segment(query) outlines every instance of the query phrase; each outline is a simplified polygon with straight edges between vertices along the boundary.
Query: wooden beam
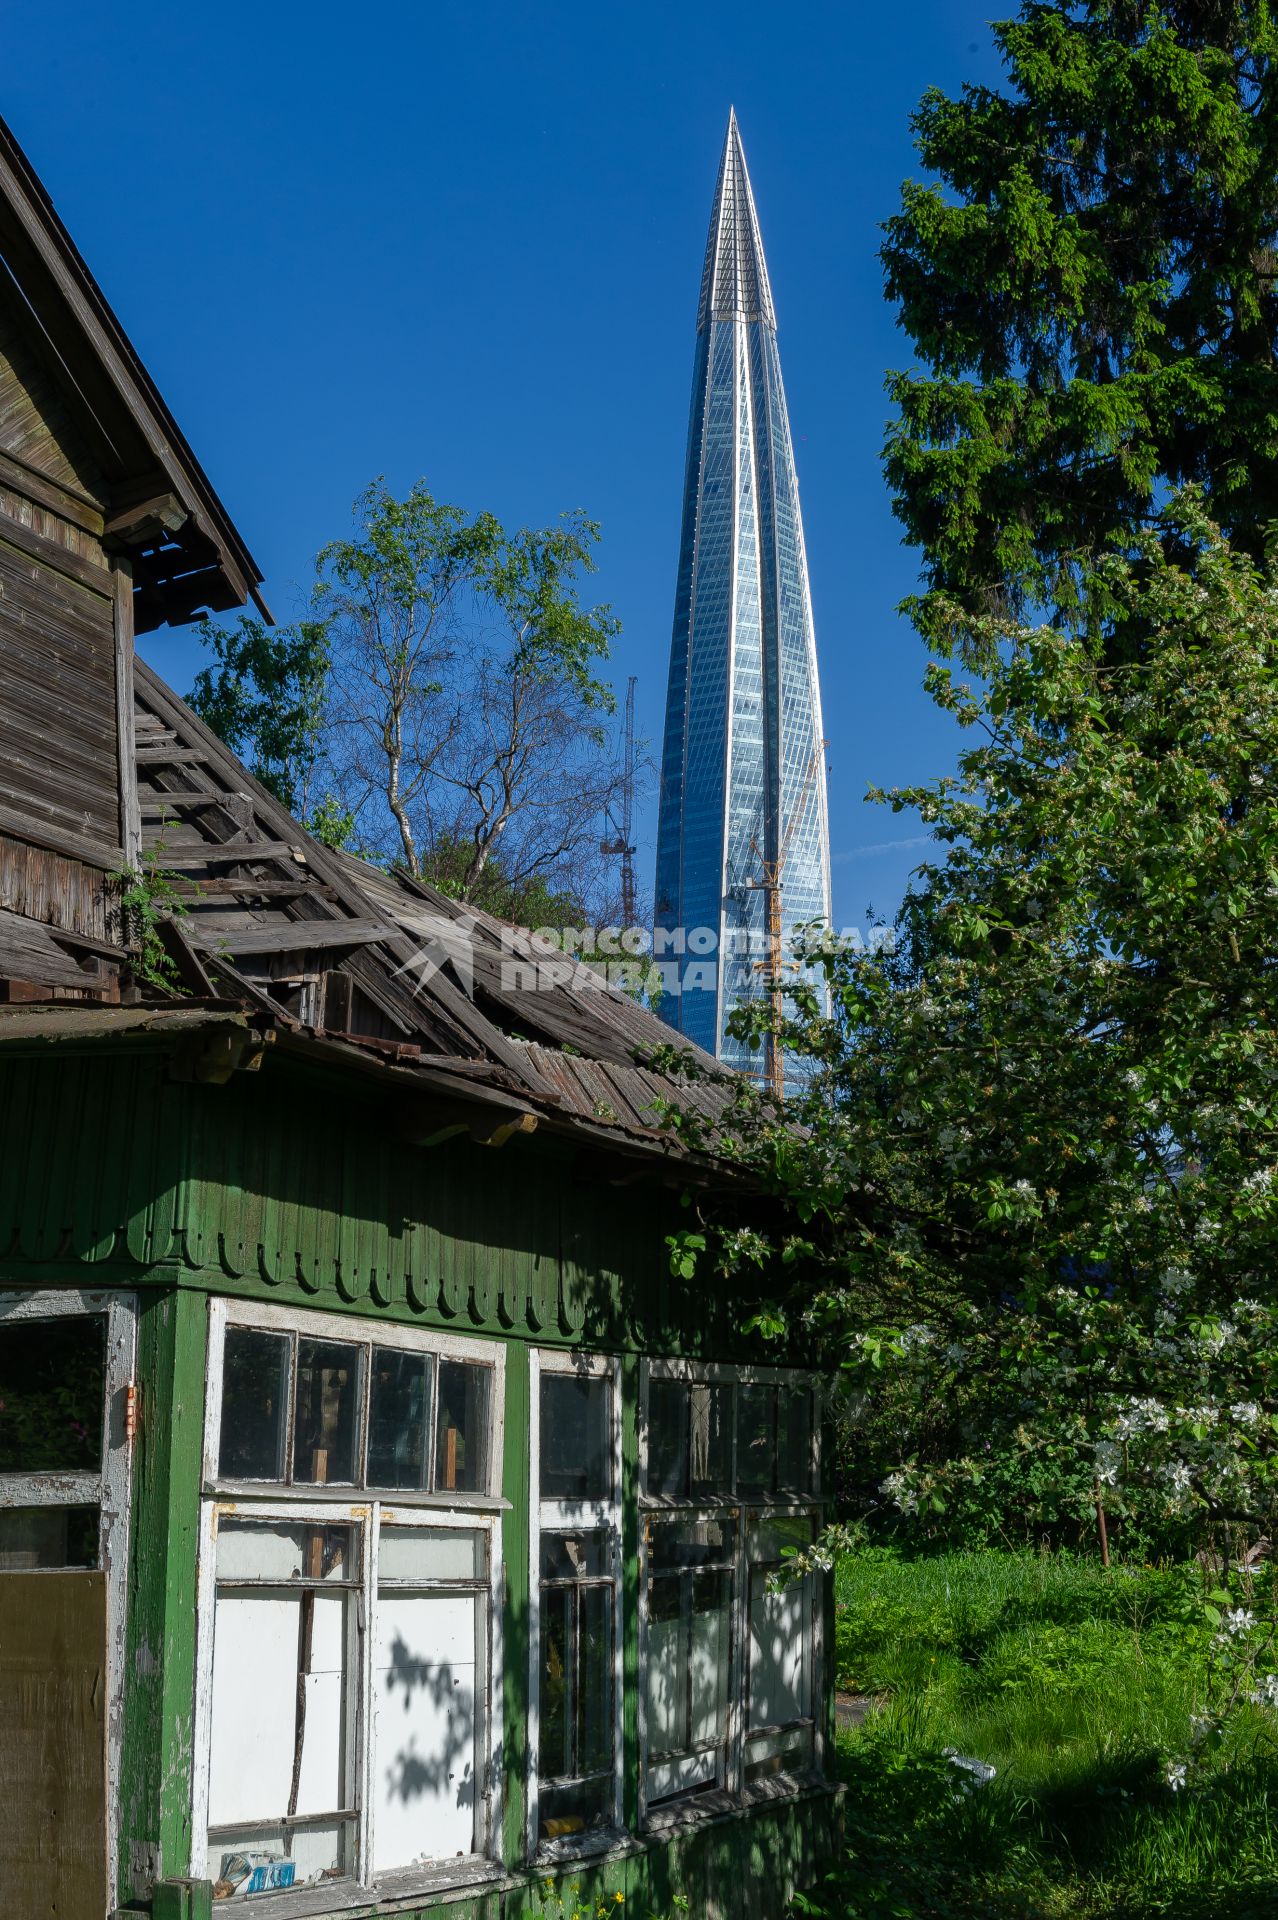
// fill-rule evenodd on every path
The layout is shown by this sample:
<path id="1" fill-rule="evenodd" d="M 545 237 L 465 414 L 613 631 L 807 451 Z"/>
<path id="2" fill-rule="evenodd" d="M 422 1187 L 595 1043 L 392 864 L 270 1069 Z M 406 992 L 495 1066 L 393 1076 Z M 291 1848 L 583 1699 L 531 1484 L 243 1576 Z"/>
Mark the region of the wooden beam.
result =
<path id="1" fill-rule="evenodd" d="M 161 866 L 166 871 L 187 871 L 206 865 L 226 863 L 266 862 L 289 858 L 305 863 L 305 855 L 300 847 L 286 841 L 267 841 L 253 842 L 247 841 L 210 842 L 199 848 L 164 848 Z M 145 850 L 156 851 L 160 849 L 154 846 Z"/>
<path id="2" fill-rule="evenodd" d="M 137 746 L 136 759 L 138 764 L 165 766 L 196 763 L 207 764 L 212 756 L 204 750 L 172 746 L 166 744 L 152 745 L 144 740 Z"/>
<path id="3" fill-rule="evenodd" d="M 134 642 L 132 573 L 128 558 L 121 556 L 115 563 L 113 581 L 114 666 L 119 767 L 120 823 L 125 868 L 136 871 L 141 869 L 142 851 L 141 818 L 137 783 L 134 728 L 135 714 L 133 675 Z"/>
<path id="4" fill-rule="evenodd" d="M 214 952 L 220 949 L 235 955 L 285 953 L 298 950 L 338 948 L 369 944 L 394 937 L 395 927 L 373 921 L 335 918 L 331 920 L 300 920 L 236 929 L 206 929 L 184 921 L 184 933 L 191 946 Z"/>
<path id="5" fill-rule="evenodd" d="M 149 817 L 159 817 L 167 807 L 201 807 L 251 802 L 253 798 L 248 792 L 208 788 L 180 791 L 149 790 L 140 799 L 141 812 Z"/>
<path id="6" fill-rule="evenodd" d="M 104 537 L 127 545 L 158 536 L 175 534 L 187 521 L 189 513 L 174 493 L 166 492 L 118 511 L 106 520 L 103 531 Z"/>

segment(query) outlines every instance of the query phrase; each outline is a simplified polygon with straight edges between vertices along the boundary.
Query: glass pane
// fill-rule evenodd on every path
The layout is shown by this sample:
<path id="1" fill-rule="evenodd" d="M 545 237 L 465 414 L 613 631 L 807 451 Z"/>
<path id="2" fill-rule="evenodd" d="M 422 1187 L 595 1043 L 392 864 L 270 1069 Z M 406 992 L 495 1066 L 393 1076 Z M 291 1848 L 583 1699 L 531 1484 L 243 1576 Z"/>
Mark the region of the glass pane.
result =
<path id="1" fill-rule="evenodd" d="M 480 1493 L 488 1491 L 488 1440 L 492 1371 L 490 1367 L 441 1360 L 439 1368 L 435 1472 L 435 1490 Z"/>
<path id="2" fill-rule="evenodd" d="M 748 1557 L 753 1564 L 775 1565 L 782 1563 L 788 1556 L 788 1549 L 799 1550 L 811 1545 L 814 1535 L 814 1523 L 808 1515 L 783 1516 L 779 1515 L 758 1522 L 750 1528 L 748 1536 Z"/>
<path id="3" fill-rule="evenodd" d="M 102 1457 L 106 1323 L 102 1313 L 31 1321 L 0 1318 L 0 1472 L 100 1471 Z"/>
<path id="4" fill-rule="evenodd" d="M 335 1877 L 350 1871 L 354 1853 L 354 1822 L 329 1822 L 287 1827 L 279 1820 L 256 1827 L 246 1826 L 237 1831 L 225 1831 L 209 1839 L 209 1863 L 215 1875 L 213 1900 L 268 1892 Z"/>
<path id="5" fill-rule="evenodd" d="M 778 1443 L 777 1486 L 779 1491 L 803 1495 L 810 1494 L 812 1487 L 812 1399 L 809 1390 L 781 1388 L 778 1392 Z"/>
<path id="6" fill-rule="evenodd" d="M 359 1347 L 302 1339 L 298 1341 L 295 1405 L 293 1481 L 311 1484 L 350 1484 L 356 1479 L 356 1433 L 359 1386 Z"/>
<path id="7" fill-rule="evenodd" d="M 484 1579 L 486 1571 L 485 1535 L 477 1530 L 414 1528 L 391 1525 L 382 1527 L 379 1546 L 379 1577 L 382 1582 L 441 1581 L 470 1581 Z"/>
<path id="8" fill-rule="evenodd" d="M 608 1537 L 602 1533 L 584 1534 L 543 1533 L 541 1540 L 541 1577 L 543 1581 L 607 1579 L 611 1572 Z"/>
<path id="9" fill-rule="evenodd" d="M 686 1383 L 654 1379 L 649 1382 L 647 1490 L 652 1497 L 683 1498 L 687 1496 L 689 1483 L 689 1395 Z"/>
<path id="10" fill-rule="evenodd" d="M 650 1523 L 649 1546 L 649 1565 L 654 1573 L 671 1570 L 692 1569 L 718 1564 L 730 1564 L 736 1553 L 737 1528 L 735 1518 L 656 1521 Z"/>
<path id="11" fill-rule="evenodd" d="M 217 1577 L 220 1583 L 255 1582 L 282 1584 L 303 1581 L 348 1581 L 358 1577 L 357 1529 L 348 1525 L 317 1525 L 221 1518 L 217 1529 Z"/>
<path id="12" fill-rule="evenodd" d="M 610 1382 L 605 1379 L 555 1373 L 542 1373 L 540 1396 L 540 1494 L 545 1499 L 606 1501 L 611 1494 Z"/>
<path id="13" fill-rule="evenodd" d="M 812 1729 L 804 1728 L 781 1733 L 760 1735 L 746 1740 L 744 1777 L 748 1783 L 782 1773 L 801 1772 L 812 1764 L 814 1747 Z"/>
<path id="14" fill-rule="evenodd" d="M 690 1450 L 690 1483 L 692 1496 L 730 1495 L 732 1490 L 731 1435 L 731 1388 L 721 1384 L 693 1383 L 688 1390 Z"/>
<path id="15" fill-rule="evenodd" d="M 228 1327 L 225 1337 L 219 1460 L 219 1476 L 226 1479 L 281 1481 L 284 1476 L 284 1461 L 289 1337 L 241 1327 Z"/>
<path id="16" fill-rule="evenodd" d="M 376 1347 L 372 1349 L 367 1484 L 380 1488 L 421 1490 L 426 1487 L 432 1359 L 427 1355 Z"/>
<path id="17" fill-rule="evenodd" d="M 99 1514 L 96 1506 L 77 1507 L 0 1508 L 0 1571 L 51 1569 L 92 1568 L 98 1565 Z"/>
<path id="18" fill-rule="evenodd" d="M 540 1833 L 543 1840 L 566 1838 L 610 1827 L 613 1816 L 613 1782 L 610 1775 L 590 1781 L 571 1785 L 539 1787 L 538 1804 Z"/>
<path id="19" fill-rule="evenodd" d="M 776 1390 L 773 1385 L 742 1386 L 738 1392 L 738 1451 L 737 1455 L 738 1487 L 745 1497 L 773 1492 L 776 1486 Z"/>
<path id="20" fill-rule="evenodd" d="M 553 1588 L 542 1592 L 540 1603 L 540 1625 L 542 1648 L 542 1665 L 540 1695 L 539 1776 L 544 1779 L 564 1776 L 570 1772 L 569 1730 L 571 1725 L 572 1635 L 574 1591 L 569 1588 Z"/>
<path id="21" fill-rule="evenodd" d="M 576 1771 L 581 1776 L 612 1769 L 613 1741 L 613 1658 L 612 1639 L 613 1593 L 610 1584 L 583 1588 L 579 1593 L 579 1677 L 577 1690 L 578 1712 Z"/>

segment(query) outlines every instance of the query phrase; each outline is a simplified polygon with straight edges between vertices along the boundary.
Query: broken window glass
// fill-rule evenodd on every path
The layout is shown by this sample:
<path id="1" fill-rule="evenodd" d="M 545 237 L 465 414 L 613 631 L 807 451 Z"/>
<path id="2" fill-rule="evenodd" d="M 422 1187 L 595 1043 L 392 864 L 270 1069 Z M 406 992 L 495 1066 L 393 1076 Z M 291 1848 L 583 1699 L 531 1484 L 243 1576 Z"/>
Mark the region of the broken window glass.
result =
<path id="1" fill-rule="evenodd" d="M 43 1472 L 100 1471 L 102 1458 L 106 1329 L 105 1314 L 97 1313 L 45 1319 L 0 1319 L 0 1472 Z"/>
<path id="2" fill-rule="evenodd" d="M 44 1506 L 21 1508 L 0 1508 L 0 1571 L 12 1571 L 96 1568 L 99 1556 L 99 1509 L 95 1506 L 66 1507 Z"/>

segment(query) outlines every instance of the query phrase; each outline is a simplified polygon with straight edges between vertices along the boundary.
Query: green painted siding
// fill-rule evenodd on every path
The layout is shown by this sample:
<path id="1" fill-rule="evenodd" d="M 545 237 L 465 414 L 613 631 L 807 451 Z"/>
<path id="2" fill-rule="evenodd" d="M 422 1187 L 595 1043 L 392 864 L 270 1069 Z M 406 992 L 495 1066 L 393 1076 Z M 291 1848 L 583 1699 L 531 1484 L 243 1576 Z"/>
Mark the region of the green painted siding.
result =
<path id="1" fill-rule="evenodd" d="M 120 1871 L 122 1892 L 147 1889 L 153 1878 L 186 1872 L 190 1856 L 191 1767 L 195 1686 L 195 1618 L 207 1315 L 204 1298 L 187 1291 L 143 1294 L 140 1303 L 137 1353 L 142 1412 L 135 1452 L 130 1536 L 129 1603 L 125 1664 Z"/>
<path id="2" fill-rule="evenodd" d="M 178 1284 L 447 1328 L 515 1333 L 542 1343 L 738 1359 L 753 1350 L 737 1331 L 745 1300 L 739 1275 L 730 1289 L 677 1283 L 669 1275 L 664 1236 L 686 1222 L 673 1191 L 651 1184 L 610 1186 L 580 1173 L 571 1149 L 534 1135 L 493 1150 L 458 1139 L 427 1149 L 400 1139 L 384 1106 L 268 1064 L 221 1087 L 174 1082 L 158 1052 L 7 1060 L 0 1065 L 6 1151 L 0 1159 L 0 1284 L 50 1284 L 49 1265 L 93 1268 L 91 1283 Z"/>
<path id="3" fill-rule="evenodd" d="M 673 1192 L 655 1183 L 608 1185 L 564 1144 L 535 1135 L 492 1150 L 458 1139 L 430 1149 L 404 1142 L 385 1103 L 272 1062 L 219 1088 L 175 1080 L 156 1049 L 0 1060 L 0 1286 L 127 1286 L 139 1294 L 140 1429 L 134 1457 L 121 1790 L 121 1898 L 144 1898 L 155 1879 L 167 1880 L 154 1919 L 203 1920 L 206 1892 L 177 1884 L 189 1867 L 198 1538 L 208 1297 L 216 1293 L 500 1338 L 506 1342 L 502 1806 L 503 1857 L 514 1870 L 525 1854 L 529 1628 L 529 1347 L 568 1343 L 621 1355 L 625 1815 L 632 1832 L 638 1817 L 638 1389 L 640 1353 L 782 1360 L 744 1341 L 735 1327 L 747 1304 L 742 1288 L 672 1282 L 663 1237 L 688 1221 Z M 602 1866 L 557 1870 L 548 1904 L 541 1871 L 484 1892 L 436 1898 L 405 1919 L 511 1920 L 572 1910 L 572 1885 L 623 1914 L 673 1916 L 672 1896 L 686 1891 L 698 1920 L 780 1920 L 789 1889 L 810 1882 L 831 1842 L 836 1799 L 823 1794 L 742 1811 L 625 1848 Z"/>

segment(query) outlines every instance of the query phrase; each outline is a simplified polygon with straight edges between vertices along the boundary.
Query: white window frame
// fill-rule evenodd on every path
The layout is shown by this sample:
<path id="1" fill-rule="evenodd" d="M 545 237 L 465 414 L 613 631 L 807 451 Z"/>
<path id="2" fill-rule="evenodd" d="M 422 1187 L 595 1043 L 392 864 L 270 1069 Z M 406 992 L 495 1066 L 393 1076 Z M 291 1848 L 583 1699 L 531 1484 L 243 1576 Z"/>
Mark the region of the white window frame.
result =
<path id="1" fill-rule="evenodd" d="M 128 1591 L 127 1583 L 133 1431 L 128 1415 L 130 1390 L 136 1391 L 137 1300 L 133 1293 L 68 1288 L 19 1293 L 0 1292 L 0 1324 L 104 1314 L 106 1332 L 102 1451 L 100 1472 L 0 1474 L 0 1507 L 98 1505 L 100 1514 L 98 1566 L 106 1575 L 106 1678 L 107 1682 L 106 1827 L 108 1906 L 116 1904 L 120 1822 L 119 1801 Z"/>
<path id="2" fill-rule="evenodd" d="M 353 1770 L 358 1786 L 355 1871 L 328 1884 L 336 1903 L 378 1888 L 397 1896 L 486 1882 L 501 1876 L 502 1796 L 503 1601 L 502 1512 L 510 1507 L 501 1494 L 505 1356 L 504 1345 L 343 1314 L 338 1316 L 215 1297 L 211 1302 L 203 1446 L 204 1496 L 202 1501 L 197 1586 L 197 1679 L 193 1739 L 191 1876 L 209 1877 L 208 1815 L 212 1740 L 212 1691 L 217 1579 L 217 1534 L 220 1518 L 330 1525 L 346 1522 L 362 1528 L 363 1560 L 357 1595 L 360 1612 L 358 1667 L 351 1677 Z M 473 1494 L 222 1480 L 217 1479 L 225 1330 L 240 1325 L 306 1337 L 428 1352 L 440 1359 L 478 1362 L 492 1368 L 487 1490 Z M 373 1683 L 374 1610 L 378 1602 L 381 1529 L 397 1524 L 485 1533 L 488 1551 L 486 1665 L 476 1684 L 476 1804 L 473 1853 L 374 1873 L 374 1752 L 369 1710 Z M 253 1896 L 248 1909 L 268 1916 L 274 1906 L 289 1912 L 296 1893 Z M 366 1432 L 368 1379 L 361 1387 L 360 1436 Z"/>
<path id="3" fill-rule="evenodd" d="M 505 1353 L 504 1343 L 378 1321 L 362 1316 L 329 1314 L 217 1297 L 210 1301 L 203 1463 L 203 1491 L 252 1499 L 275 1496 L 318 1501 L 380 1500 L 384 1504 L 442 1510 L 508 1511 L 510 1503 L 501 1496 L 503 1461 Z M 481 1492 L 387 1489 L 336 1482 L 331 1485 L 222 1478 L 218 1472 L 225 1333 L 229 1327 L 245 1327 L 339 1344 L 348 1342 L 429 1354 L 439 1360 L 476 1363 L 492 1369 L 487 1487 Z M 367 1368 L 360 1388 L 359 1427 L 361 1449 L 366 1446 L 370 1387 Z M 431 1404 L 432 1428 L 437 1418 L 437 1405 Z"/>
<path id="4" fill-rule="evenodd" d="M 617 1357 L 559 1349 L 532 1349 L 530 1357 L 529 1684 L 527 1811 L 526 1843 L 529 1860 L 546 1861 L 587 1856 L 610 1848 L 624 1834 L 624 1655 L 622 1589 L 622 1449 L 621 1366 Z M 600 1833 L 542 1841 L 539 1836 L 539 1769 L 541 1641 L 540 1588 L 542 1531 L 603 1532 L 608 1540 L 612 1570 L 613 1647 L 613 1805 L 611 1826 Z M 608 1380 L 610 1387 L 611 1497 L 605 1502 L 542 1499 L 540 1488 L 540 1404 L 543 1373 Z"/>
<path id="5" fill-rule="evenodd" d="M 639 1456 L 638 1680 L 637 1701 L 639 1821 L 641 1831 L 682 1824 L 781 1793 L 801 1791 L 805 1780 L 781 1774 L 772 1782 L 746 1783 L 747 1745 L 754 1731 L 749 1728 L 751 1571 L 748 1542 L 751 1526 L 773 1519 L 811 1518 L 816 1532 L 821 1526 L 822 1478 L 821 1388 L 818 1377 L 808 1370 L 643 1358 L 640 1367 Z M 734 1518 L 738 1531 L 730 1653 L 726 1764 L 727 1788 L 671 1797 L 649 1810 L 647 1698 L 649 1646 L 648 1610 L 650 1521 Z M 654 1379 L 730 1386 L 777 1385 L 811 1392 L 811 1494 L 696 1495 L 686 1500 L 648 1493 L 649 1391 Z M 824 1621 L 821 1581 L 809 1575 L 813 1773 L 824 1775 L 826 1758 L 823 1706 L 825 1690 Z M 732 1479 L 736 1487 L 738 1418 L 734 1397 Z"/>

